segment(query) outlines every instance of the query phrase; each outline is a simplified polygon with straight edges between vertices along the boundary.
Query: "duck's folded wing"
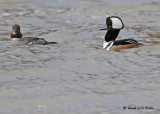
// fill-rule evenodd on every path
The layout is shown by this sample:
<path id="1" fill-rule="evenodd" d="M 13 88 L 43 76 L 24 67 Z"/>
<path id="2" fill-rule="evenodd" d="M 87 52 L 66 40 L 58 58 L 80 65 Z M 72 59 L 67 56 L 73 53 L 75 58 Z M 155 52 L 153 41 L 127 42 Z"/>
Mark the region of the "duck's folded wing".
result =
<path id="1" fill-rule="evenodd" d="M 49 43 L 42 38 L 32 37 L 24 37 L 20 39 L 20 41 L 25 43 L 26 44 L 36 44 L 45 45 Z"/>

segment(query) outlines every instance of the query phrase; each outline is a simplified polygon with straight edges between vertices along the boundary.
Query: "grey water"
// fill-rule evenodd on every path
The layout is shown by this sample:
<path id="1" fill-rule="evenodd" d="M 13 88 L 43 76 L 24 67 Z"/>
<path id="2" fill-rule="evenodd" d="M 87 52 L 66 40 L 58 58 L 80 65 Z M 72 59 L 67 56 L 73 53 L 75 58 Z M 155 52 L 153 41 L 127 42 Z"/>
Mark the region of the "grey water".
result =
<path id="1" fill-rule="evenodd" d="M 160 1 L 158 0 L 73 0 L 1 0 L 0 3 L 0 114 L 85 114 L 123 114 L 127 113 L 132 114 L 159 114 L 160 110 L 160 98 L 160 39 Z M 120 33 L 117 39 L 121 39 L 132 38 L 145 45 L 138 48 L 133 48 L 116 51 L 107 51 L 102 49 L 102 45 L 104 40 L 105 32 L 99 31 L 99 29 L 104 28 L 106 17 L 110 16 L 115 15 L 121 17 L 125 25 L 124 29 Z M 12 46 L 10 36 L 11 26 L 16 23 L 20 25 L 23 36 L 34 36 L 44 38 L 48 41 L 55 41 L 59 44 L 53 45 L 48 45 Z M 135 108 L 137 109 L 129 109 L 129 107 Z M 150 107 L 153 109 L 148 109 Z"/>

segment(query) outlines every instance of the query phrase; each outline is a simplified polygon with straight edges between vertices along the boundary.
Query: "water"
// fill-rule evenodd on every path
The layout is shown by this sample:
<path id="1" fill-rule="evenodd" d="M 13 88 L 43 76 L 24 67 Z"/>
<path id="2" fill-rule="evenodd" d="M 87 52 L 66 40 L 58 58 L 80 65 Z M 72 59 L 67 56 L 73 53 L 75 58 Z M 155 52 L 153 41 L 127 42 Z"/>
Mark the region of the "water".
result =
<path id="1" fill-rule="evenodd" d="M 160 94 L 160 56 L 159 52 L 160 46 L 160 36 L 159 32 L 160 24 L 160 0 L 111 0 L 98 0 L 100 1 L 92 0 L 21 0 L 22 1 L 14 0 L 0 0 L 0 7 L 0 61 L 0 114 L 49 114 L 54 113 L 75 114 L 123 114 L 127 113 L 132 114 L 149 114 L 151 113 L 158 114 L 160 110 L 160 102 L 159 98 Z M 118 39 L 132 38 L 145 45 L 141 47 L 117 51 L 106 51 L 102 49 L 102 45 L 105 33 L 98 30 L 104 27 L 105 23 L 105 18 L 112 15 L 115 15 L 121 17 L 126 27 L 120 32 Z M 46 39 L 48 41 L 55 41 L 59 43 L 55 45 L 40 46 L 42 45 L 26 46 L 12 46 L 10 36 L 11 26 L 16 23 L 21 25 L 21 30 L 24 36 L 35 36 Z M 128 109 L 124 110 L 123 106 L 140 107 L 152 107 L 155 109 Z"/>

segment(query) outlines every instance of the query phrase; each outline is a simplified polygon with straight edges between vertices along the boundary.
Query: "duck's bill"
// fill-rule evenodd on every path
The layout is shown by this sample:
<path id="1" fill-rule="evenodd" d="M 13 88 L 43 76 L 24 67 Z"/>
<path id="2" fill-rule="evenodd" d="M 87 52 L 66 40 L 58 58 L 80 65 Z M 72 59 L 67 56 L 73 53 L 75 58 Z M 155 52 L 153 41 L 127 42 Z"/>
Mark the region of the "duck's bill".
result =
<path id="1" fill-rule="evenodd" d="M 104 29 L 99 29 L 102 30 L 109 30 L 106 28 L 102 28 Z"/>

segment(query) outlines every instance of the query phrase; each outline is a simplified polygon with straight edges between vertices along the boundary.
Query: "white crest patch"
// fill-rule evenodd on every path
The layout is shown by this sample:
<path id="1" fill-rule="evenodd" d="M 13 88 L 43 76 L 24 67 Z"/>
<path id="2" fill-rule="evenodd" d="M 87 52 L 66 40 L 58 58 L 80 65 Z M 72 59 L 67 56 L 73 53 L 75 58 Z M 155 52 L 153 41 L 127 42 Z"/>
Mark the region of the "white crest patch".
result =
<path id="1" fill-rule="evenodd" d="M 103 49 L 106 49 L 107 51 L 112 47 L 114 42 L 112 41 L 108 42 L 104 41 L 103 44 Z"/>
<path id="2" fill-rule="evenodd" d="M 123 27 L 122 21 L 118 18 L 114 17 L 110 18 L 112 22 L 112 28 L 118 29 L 122 29 Z"/>

